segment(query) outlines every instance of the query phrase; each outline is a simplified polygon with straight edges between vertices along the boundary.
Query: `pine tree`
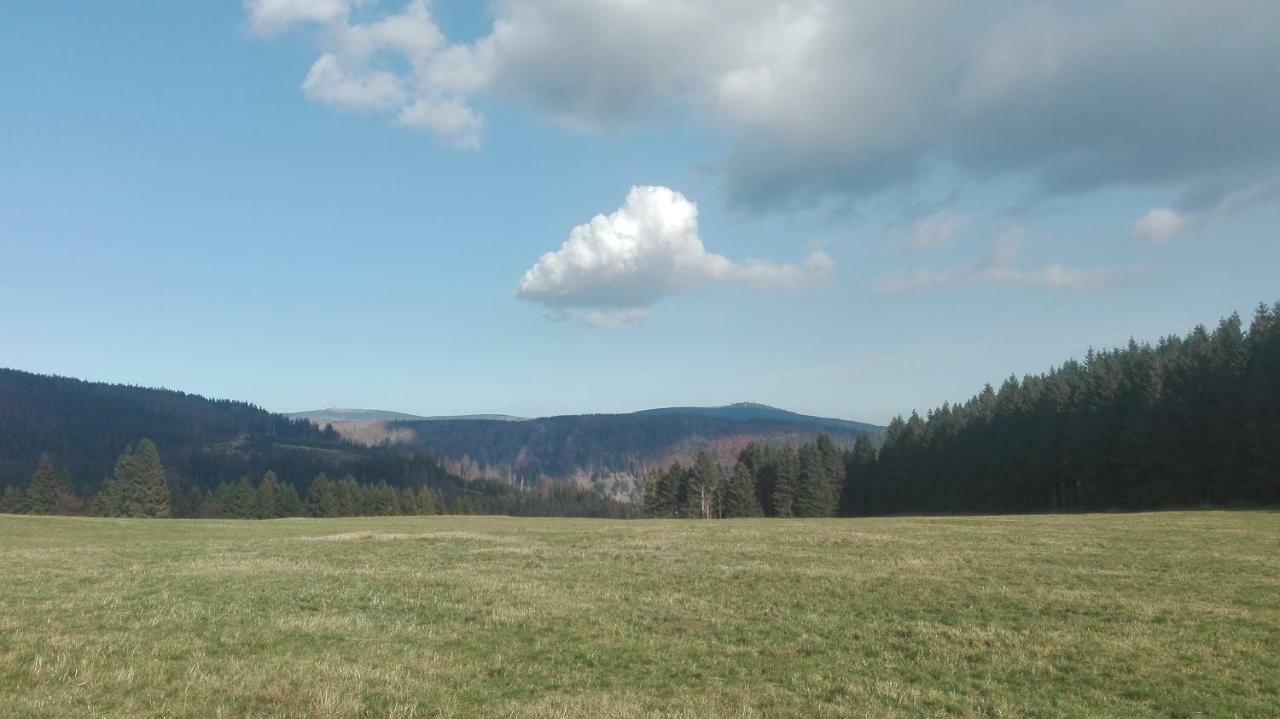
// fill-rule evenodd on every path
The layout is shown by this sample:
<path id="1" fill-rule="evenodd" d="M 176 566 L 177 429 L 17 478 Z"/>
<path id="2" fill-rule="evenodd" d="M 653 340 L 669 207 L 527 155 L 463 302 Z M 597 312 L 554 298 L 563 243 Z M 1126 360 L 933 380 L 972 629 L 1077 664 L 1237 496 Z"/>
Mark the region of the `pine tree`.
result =
<path id="1" fill-rule="evenodd" d="M 280 495 L 279 516 L 286 517 L 292 517 L 303 516 L 303 506 L 296 489 L 291 483 L 282 483 Z"/>
<path id="2" fill-rule="evenodd" d="M 259 484 L 257 491 L 258 502 L 256 503 L 260 518 L 277 518 L 285 516 L 283 512 L 283 491 L 277 476 L 273 471 L 267 471 Z"/>
<path id="3" fill-rule="evenodd" d="M 133 453 L 132 469 L 135 473 L 131 484 L 126 484 L 126 492 L 129 496 L 131 503 L 139 507 L 141 517 L 166 518 L 170 516 L 170 502 L 168 486 L 160 456 L 156 445 L 148 439 L 142 439 Z"/>
<path id="4" fill-rule="evenodd" d="M 368 516 L 389 516 L 398 514 L 397 498 L 395 491 L 384 480 L 375 485 L 369 485 L 364 488 L 364 500 L 363 513 Z"/>
<path id="5" fill-rule="evenodd" d="M 314 517 L 335 517 L 339 516 L 336 490 L 334 484 L 324 473 L 320 473 L 313 480 L 307 491 L 306 500 L 307 515 Z"/>
<path id="6" fill-rule="evenodd" d="M 363 512 L 363 492 L 353 476 L 347 475 L 335 486 L 335 491 L 338 516 L 360 516 Z"/>
<path id="7" fill-rule="evenodd" d="M 50 515 L 57 513 L 59 502 L 59 489 L 52 458 L 46 454 L 41 456 L 38 465 L 27 492 L 29 503 L 29 510 L 31 514 Z"/>
<path id="8" fill-rule="evenodd" d="M 687 487 L 685 495 L 685 516 L 700 518 L 715 518 L 717 514 L 714 500 L 718 489 L 723 480 L 723 473 L 711 453 L 702 449 L 696 456 L 694 465 L 687 476 Z"/>
<path id="9" fill-rule="evenodd" d="M 246 475 L 234 483 L 220 485 L 218 491 L 218 500 L 221 517 L 240 519 L 250 519 L 259 517 L 258 494 L 250 479 Z"/>
<path id="10" fill-rule="evenodd" d="M 72 516 L 82 514 L 85 508 L 84 500 L 76 492 L 70 471 L 64 466 L 57 472 L 57 490 L 56 513 L 60 515 Z"/>
<path id="11" fill-rule="evenodd" d="M 120 517 L 129 516 L 124 494 L 118 480 L 113 476 L 105 480 L 101 489 L 93 499 L 90 505 L 90 513 L 95 516 L 108 517 Z"/>
<path id="12" fill-rule="evenodd" d="M 422 487 L 418 492 L 416 499 L 416 513 L 419 515 L 434 515 L 439 513 L 440 504 L 432 490 L 427 487 Z"/>
<path id="13" fill-rule="evenodd" d="M 799 471 L 799 458 L 795 447 L 789 446 L 778 455 L 775 471 L 775 477 L 771 495 L 771 508 L 774 516 L 781 517 L 792 517 L 794 512 L 794 502 Z"/>
<path id="14" fill-rule="evenodd" d="M 18 487 L 7 485 L 0 497 L 0 514 L 24 514 L 27 510 L 27 499 L 25 493 Z"/>
<path id="15" fill-rule="evenodd" d="M 723 510 L 723 516 L 727 518 L 756 517 L 760 516 L 761 512 L 756 496 L 754 481 L 745 463 L 738 462 L 729 478 L 724 483 L 723 498 L 722 502 Z"/>
<path id="16" fill-rule="evenodd" d="M 839 501 L 839 515 L 847 517 L 865 513 L 867 509 L 872 479 L 870 475 L 876 459 L 876 452 L 869 435 L 865 434 L 859 435 L 846 464 L 845 475 Z"/>
<path id="17" fill-rule="evenodd" d="M 832 512 L 832 479 L 827 473 L 827 468 L 817 444 L 805 444 L 798 451 L 798 472 L 796 476 L 792 514 L 798 517 L 817 517 L 830 516 Z"/>

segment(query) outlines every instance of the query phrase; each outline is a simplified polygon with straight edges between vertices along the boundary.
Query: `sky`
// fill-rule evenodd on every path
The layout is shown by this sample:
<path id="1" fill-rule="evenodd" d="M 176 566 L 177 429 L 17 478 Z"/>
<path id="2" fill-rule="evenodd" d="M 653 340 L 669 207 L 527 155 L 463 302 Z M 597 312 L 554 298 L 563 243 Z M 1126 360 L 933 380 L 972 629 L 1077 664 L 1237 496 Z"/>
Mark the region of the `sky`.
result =
<path id="1" fill-rule="evenodd" d="M 636 0 L 144 0 L 121 4 L 49 1 L 0 4 L 0 366 L 247 400 L 276 411 L 355 406 L 425 414 L 505 413 L 528 416 L 757 401 L 807 413 L 876 422 L 968 397 L 1012 374 L 1038 373 L 1088 350 L 1178 333 L 1280 296 L 1280 3 L 1226 0 L 1012 1 Z"/>

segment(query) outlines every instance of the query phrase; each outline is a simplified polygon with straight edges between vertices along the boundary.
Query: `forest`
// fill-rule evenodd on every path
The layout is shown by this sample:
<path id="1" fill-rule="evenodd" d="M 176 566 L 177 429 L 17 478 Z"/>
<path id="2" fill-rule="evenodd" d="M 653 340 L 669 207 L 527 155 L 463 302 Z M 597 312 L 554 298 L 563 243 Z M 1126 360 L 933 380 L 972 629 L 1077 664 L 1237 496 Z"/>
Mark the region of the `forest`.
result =
<path id="1" fill-rule="evenodd" d="M 1200 325 L 1184 336 L 1169 336 L 1154 344 L 1131 342 L 1125 348 L 1087 352 L 1082 361 L 1071 360 L 1043 374 L 1007 379 L 997 388 L 989 385 L 966 402 L 893 419 L 880 449 L 863 436 L 851 450 L 841 450 L 826 437 L 797 447 L 754 443 L 745 449 L 728 472 L 704 454 L 689 467 L 676 465 L 647 477 L 644 499 L 645 514 L 658 517 L 849 516 L 919 513 L 1006 513 L 1125 510 L 1210 506 L 1272 506 L 1280 504 L 1280 305 L 1260 305 L 1248 326 L 1234 313 L 1212 330 Z"/>
<path id="2" fill-rule="evenodd" d="M 438 510 L 452 513 L 624 517 L 632 508 L 598 492 L 573 485 L 531 479 L 521 486 L 486 480 L 467 480 L 450 473 L 431 454 L 386 447 L 368 447 L 345 442 L 330 428 L 272 413 L 248 403 L 211 399 L 176 391 L 100 383 L 0 369 L 0 512 L 156 516 L 132 506 L 123 508 L 112 499 L 112 487 L 129 484 L 121 479 L 121 460 L 143 449 L 156 454 L 170 501 L 163 517 L 269 517 L 275 510 L 259 510 L 240 500 L 247 484 L 257 493 L 261 484 L 278 482 L 285 494 L 303 497 L 321 475 L 358 489 L 359 499 L 344 507 L 342 516 L 400 513 L 409 507 L 402 495 L 429 490 Z M 385 500 L 389 490 L 397 493 L 394 513 Z M 286 498 L 289 514 L 306 514 L 306 505 L 296 512 Z M 51 475 L 58 488 L 55 493 L 44 479 Z"/>
<path id="3" fill-rule="evenodd" d="M 346 516 L 435 512 L 604 517 L 807 517 L 939 513 L 994 513 L 1127 510 L 1209 506 L 1272 506 L 1280 504 L 1280 305 L 1260 305 L 1248 325 L 1234 313 L 1211 330 L 1199 325 L 1188 334 L 1087 354 L 1041 374 L 1009 378 L 963 402 L 893 419 L 883 437 L 864 431 L 851 443 L 824 433 L 804 443 L 782 440 L 749 442 L 730 466 L 705 448 L 687 465 L 678 463 L 646 473 L 641 507 L 574 483 L 538 478 L 526 485 L 457 477 L 428 454 L 389 446 L 365 447 L 344 442 L 331 429 L 285 418 L 244 403 L 214 401 L 183 393 L 89 383 L 0 369 L 0 470 L 0 512 L 198 517 Z M 13 458 L 32 457 L 33 467 Z"/>
<path id="4" fill-rule="evenodd" d="M 302 492 L 269 469 L 258 480 L 246 475 L 235 481 L 220 483 L 209 491 L 168 478 L 156 444 L 145 438 L 135 447 L 126 447 L 99 491 L 86 498 L 77 493 L 66 467 L 58 467 L 50 455 L 43 455 L 26 490 L 12 484 L 0 491 L 0 513 L 46 515 L 86 515 L 111 517 L 269 519 L 289 517 L 343 517 L 450 514 L 502 514 L 514 516 L 625 517 L 632 515 L 631 507 L 592 490 L 572 485 L 547 482 L 519 493 L 485 482 L 475 482 L 464 491 L 440 492 L 427 484 L 394 486 L 383 480 L 371 483 L 360 482 L 350 474 L 334 481 L 322 472 L 314 477 Z"/>

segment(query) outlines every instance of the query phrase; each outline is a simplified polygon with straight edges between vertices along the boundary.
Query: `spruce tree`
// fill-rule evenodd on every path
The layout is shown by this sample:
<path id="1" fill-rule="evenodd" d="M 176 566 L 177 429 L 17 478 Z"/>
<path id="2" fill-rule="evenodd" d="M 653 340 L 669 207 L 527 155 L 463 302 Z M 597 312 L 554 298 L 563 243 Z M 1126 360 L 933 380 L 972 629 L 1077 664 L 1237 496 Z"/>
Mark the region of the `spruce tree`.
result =
<path id="1" fill-rule="evenodd" d="M 303 516 L 304 512 L 301 500 L 295 487 L 291 484 L 286 482 L 281 485 L 280 501 L 279 512 L 281 517 L 292 517 Z"/>
<path id="2" fill-rule="evenodd" d="M 38 465 L 27 492 L 30 513 L 40 515 L 51 515 L 57 513 L 59 502 L 59 490 L 57 478 L 51 457 L 46 454 L 41 456 Z"/>
<path id="3" fill-rule="evenodd" d="M 869 501 L 872 467 L 876 458 L 876 452 L 869 436 L 865 433 L 858 436 L 853 449 L 848 458 L 839 503 L 839 515 L 846 517 L 866 513 Z"/>
<path id="4" fill-rule="evenodd" d="M 24 514 L 27 510 L 27 499 L 25 493 L 18 487 L 9 484 L 0 495 L 0 514 Z"/>
<path id="5" fill-rule="evenodd" d="M 106 517 L 120 517 L 129 516 L 123 491 L 118 480 L 113 476 L 104 480 L 102 488 L 93 499 L 90 504 L 90 513 L 95 516 Z"/>
<path id="6" fill-rule="evenodd" d="M 745 463 L 738 462 L 729 478 L 724 482 L 723 501 L 723 516 L 727 518 L 744 517 L 757 517 L 761 514 L 755 491 L 755 484 Z"/>
<path id="7" fill-rule="evenodd" d="M 77 515 L 82 513 L 85 507 L 83 499 L 76 494 L 70 471 L 65 466 L 57 473 L 57 483 L 58 491 L 56 512 L 61 515 Z"/>
<path id="8" fill-rule="evenodd" d="M 363 512 L 363 492 L 353 476 L 347 475 L 338 482 L 335 491 L 338 516 L 360 516 Z"/>
<path id="9" fill-rule="evenodd" d="M 798 469 L 794 490 L 793 515 L 799 517 L 819 517 L 831 515 L 830 487 L 831 483 L 817 444 L 805 444 L 798 451 Z"/>
<path id="10" fill-rule="evenodd" d="M 123 451 L 116 461 L 110 483 L 103 488 L 103 509 L 111 516 L 136 517 L 143 516 L 141 506 L 138 502 L 137 479 L 138 471 L 133 446 L 129 444 Z"/>
<path id="11" fill-rule="evenodd" d="M 283 512 L 283 491 L 276 474 L 272 471 L 266 471 L 259 485 L 257 491 L 258 500 L 257 509 L 261 518 L 276 518 L 286 516 Z"/>
<path id="12" fill-rule="evenodd" d="M 140 516 L 156 518 L 166 518 L 170 516 L 170 502 L 169 491 L 162 462 L 156 445 L 148 439 L 142 439 L 134 451 L 132 466 L 134 472 L 132 485 L 126 485 L 126 491 L 131 494 L 130 501 L 140 508 Z"/>
<path id="13" fill-rule="evenodd" d="M 795 493 L 799 470 L 799 460 L 796 448 L 789 446 L 780 453 L 777 459 L 774 484 L 772 489 L 771 500 L 773 515 L 779 517 L 793 517 Z"/>
<path id="14" fill-rule="evenodd" d="M 714 518 L 717 514 L 714 500 L 719 487 L 723 480 L 723 472 L 709 451 L 701 449 L 696 456 L 694 465 L 687 476 L 686 503 L 685 516 L 701 518 Z"/>
<path id="15" fill-rule="evenodd" d="M 322 472 L 314 478 L 307 492 L 306 501 L 307 515 L 314 517 L 335 517 L 339 516 L 337 495 L 334 483 Z"/>
<path id="16" fill-rule="evenodd" d="M 249 478 L 245 476 L 235 483 L 219 485 L 218 496 L 221 516 L 226 518 L 245 519 L 260 517 L 257 492 Z"/>
<path id="17" fill-rule="evenodd" d="M 427 487 L 423 487 L 418 491 L 416 499 L 417 514 L 422 515 L 434 515 L 439 513 L 439 503 L 433 491 Z"/>

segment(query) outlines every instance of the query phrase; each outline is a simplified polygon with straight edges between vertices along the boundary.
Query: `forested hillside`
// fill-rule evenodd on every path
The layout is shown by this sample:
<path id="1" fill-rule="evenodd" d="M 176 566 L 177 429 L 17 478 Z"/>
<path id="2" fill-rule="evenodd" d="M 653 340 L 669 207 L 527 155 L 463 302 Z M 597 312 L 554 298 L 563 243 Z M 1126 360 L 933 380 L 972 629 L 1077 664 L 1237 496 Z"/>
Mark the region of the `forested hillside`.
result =
<path id="1" fill-rule="evenodd" d="M 447 510 L 524 514 L 616 515 L 625 511 L 615 503 L 576 488 L 560 489 L 531 482 L 522 487 L 490 481 L 468 481 L 451 474 L 426 453 L 345 443 L 333 430 L 272 413 L 245 402 L 215 400 L 175 391 L 91 382 L 0 368 L 0 491 L 24 492 L 32 485 L 43 457 L 55 466 L 61 493 L 77 500 L 58 504 L 61 514 L 92 510 L 92 499 L 101 492 L 126 449 L 148 439 L 157 447 L 177 514 L 201 512 L 223 514 L 221 499 L 226 490 L 250 484 L 254 493 L 267 473 L 302 498 L 319 475 L 350 479 L 364 495 L 379 495 L 381 486 L 402 490 L 429 489 Z M 17 506 L 30 506 L 26 497 L 8 502 Z"/>
<path id="2" fill-rule="evenodd" d="M 513 476 L 583 481 L 611 476 L 640 477 L 653 468 L 691 461 L 701 449 L 709 451 L 722 462 L 730 462 L 751 442 L 799 443 L 812 440 L 825 431 L 839 446 L 850 447 L 864 432 L 878 438 L 884 429 L 868 424 L 800 415 L 758 405 L 734 405 L 722 408 L 671 408 L 624 414 L 569 415 L 519 421 L 443 420 L 392 423 L 376 428 L 346 428 L 342 431 L 372 442 L 384 438 L 399 446 L 415 448 L 441 458 L 452 470 L 465 476 L 500 478 Z"/>
<path id="3" fill-rule="evenodd" d="M 755 444 L 745 449 L 729 472 L 708 456 L 649 476 L 644 505 L 650 516 L 813 516 L 937 512 L 1043 512 L 1237 505 L 1268 506 L 1280 505 L 1280 306 L 1260 306 L 1248 328 L 1236 314 L 1224 320 L 1212 332 L 1201 325 L 1184 337 L 1168 336 L 1154 345 L 1132 341 L 1125 348 L 1089 353 L 1042 374 L 1006 380 L 998 389 L 989 385 L 967 402 L 892 420 L 880 451 L 864 439 L 844 453 L 825 438 L 799 447 Z"/>

